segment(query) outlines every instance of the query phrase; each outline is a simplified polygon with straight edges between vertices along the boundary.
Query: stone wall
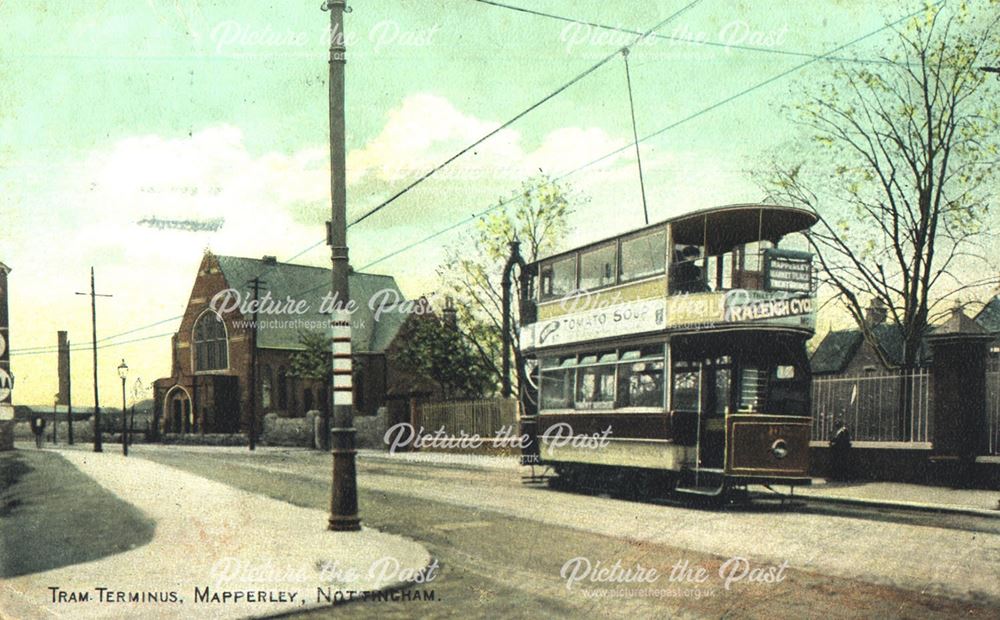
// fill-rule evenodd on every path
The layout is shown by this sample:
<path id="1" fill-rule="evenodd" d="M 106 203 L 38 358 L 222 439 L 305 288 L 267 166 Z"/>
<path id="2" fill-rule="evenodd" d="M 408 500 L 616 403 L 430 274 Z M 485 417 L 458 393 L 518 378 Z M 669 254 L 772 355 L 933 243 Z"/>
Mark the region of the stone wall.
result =
<path id="1" fill-rule="evenodd" d="M 354 423 L 357 432 L 356 437 L 356 448 L 369 449 L 386 450 L 387 447 L 384 441 L 384 435 L 387 429 L 388 415 L 388 408 L 383 406 L 378 409 L 377 415 L 373 416 L 355 416 Z"/>
<path id="2" fill-rule="evenodd" d="M 262 445 L 297 447 L 314 447 L 315 439 L 316 420 L 319 415 L 318 411 L 312 410 L 307 413 L 305 417 L 299 418 L 282 418 L 272 412 L 264 416 L 261 440 Z"/>

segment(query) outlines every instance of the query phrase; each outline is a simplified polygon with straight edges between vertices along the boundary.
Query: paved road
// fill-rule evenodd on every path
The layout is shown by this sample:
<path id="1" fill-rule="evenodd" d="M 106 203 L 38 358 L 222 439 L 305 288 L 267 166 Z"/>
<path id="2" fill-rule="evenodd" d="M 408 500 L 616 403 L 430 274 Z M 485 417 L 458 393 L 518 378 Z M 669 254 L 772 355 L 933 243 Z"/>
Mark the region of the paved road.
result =
<path id="1" fill-rule="evenodd" d="M 369 590 L 393 585 L 430 564 L 428 552 L 415 541 L 369 529 L 359 533 L 325 532 L 326 511 L 295 506 L 180 470 L 106 451 L 100 454 L 76 450 L 60 451 L 76 468 L 156 522 L 152 540 L 135 548 L 82 563 L 0 581 L 0 617 L 22 620 L 61 618 L 236 618 L 301 610 L 323 603 L 317 600 L 316 587 Z M 257 577 L 265 578 L 268 596 L 230 598 L 230 591 L 259 591 Z M 50 542 L 59 545 L 59 532 L 49 532 Z M 337 568 L 324 576 L 320 571 L 323 564 Z M 270 560 L 272 568 L 259 561 L 262 557 Z M 384 558 L 391 558 L 392 566 L 382 562 Z M 349 571 L 354 578 L 344 580 Z"/>
<path id="2" fill-rule="evenodd" d="M 371 526 L 420 539 L 441 563 L 441 574 L 432 584 L 436 601 L 354 603 L 344 610 L 361 617 L 556 617 L 583 614 L 611 617 L 758 617 L 785 614 L 833 617 L 996 617 L 1000 610 L 1000 524 L 999 520 L 896 514 L 884 511 L 843 512 L 825 508 L 783 509 L 766 505 L 745 510 L 711 511 L 524 487 L 510 468 L 476 469 L 363 458 L 358 462 L 362 518 Z M 328 503 L 330 458 L 326 455 L 303 451 L 220 451 L 175 447 L 137 448 L 139 455 L 303 506 L 322 508 Z M 633 580 L 643 570 L 652 583 L 620 582 L 621 575 L 631 568 Z M 580 579 L 569 585 L 561 574 L 575 569 Z M 603 568 L 613 582 L 589 580 Z M 325 617 L 326 610 L 301 617 Z"/>

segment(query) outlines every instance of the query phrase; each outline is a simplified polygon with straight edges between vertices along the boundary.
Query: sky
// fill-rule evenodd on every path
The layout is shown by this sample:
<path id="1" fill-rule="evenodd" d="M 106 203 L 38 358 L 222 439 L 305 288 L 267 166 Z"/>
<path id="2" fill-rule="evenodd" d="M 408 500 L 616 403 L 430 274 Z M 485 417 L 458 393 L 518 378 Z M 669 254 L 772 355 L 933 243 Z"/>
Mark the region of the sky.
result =
<path id="1" fill-rule="evenodd" d="M 121 387 L 115 369 L 123 358 L 145 386 L 170 373 L 169 334 L 176 330 L 204 251 L 255 258 L 266 254 L 327 267 L 330 252 L 321 241 L 329 211 L 327 84 L 328 14 L 320 10 L 321 1 L 127 0 L 0 0 L 0 260 L 14 269 L 10 276 L 12 368 L 17 378 L 15 404 L 50 404 L 56 391 L 56 331 L 66 329 L 73 347 L 73 403 L 92 406 L 89 299 L 89 268 L 96 269 L 98 292 L 114 296 L 97 300 L 101 404 L 117 407 Z M 355 0 L 346 19 L 347 186 L 349 219 L 353 219 L 625 44 L 632 37 L 467 0 Z M 797 83 L 820 77 L 830 64 L 788 52 L 825 53 L 921 8 L 919 1 L 895 3 L 701 0 L 658 30 L 675 39 L 643 42 L 629 55 L 639 134 L 673 126 L 641 147 L 651 221 L 696 209 L 763 198 L 747 171 L 797 138 L 797 131 L 779 109 Z M 348 232 L 353 267 L 393 275 L 409 297 L 434 292 L 444 247 L 460 243 L 468 224 L 381 261 L 385 256 L 487 209 L 539 170 L 558 176 L 631 142 L 632 132 L 623 62 L 617 57 Z M 644 223 L 635 157 L 630 149 L 566 179 L 587 201 L 573 213 L 570 246 L 625 231 Z M 691 1 L 509 0 L 536 10 L 643 31 L 684 7 Z M 225 219 L 216 232 L 163 231 L 136 223 L 151 216 L 174 219 Z M 865 58 L 889 33 L 883 32 L 837 53 Z M 790 74 L 740 95 L 746 90 L 792 69 Z"/>

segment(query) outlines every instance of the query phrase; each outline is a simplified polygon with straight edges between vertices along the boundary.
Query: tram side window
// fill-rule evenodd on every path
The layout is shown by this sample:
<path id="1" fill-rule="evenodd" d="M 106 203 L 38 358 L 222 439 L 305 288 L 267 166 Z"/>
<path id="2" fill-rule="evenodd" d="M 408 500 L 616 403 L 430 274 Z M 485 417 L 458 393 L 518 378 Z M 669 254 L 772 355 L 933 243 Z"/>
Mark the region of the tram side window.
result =
<path id="1" fill-rule="evenodd" d="M 666 234 L 662 231 L 629 239 L 623 240 L 621 244 L 621 281 L 625 282 L 645 277 L 664 273 L 666 258 Z"/>
<path id="2" fill-rule="evenodd" d="M 554 261 L 545 265 L 541 269 L 541 294 L 543 299 L 567 295 L 576 290 L 576 259 L 574 255 L 566 258 Z"/>
<path id="3" fill-rule="evenodd" d="M 582 253 L 580 257 L 580 289 L 592 289 L 610 285 L 615 283 L 617 268 L 617 249 L 616 244 L 611 244 Z"/>
<path id="4" fill-rule="evenodd" d="M 699 407 L 700 392 L 699 388 L 700 378 L 700 365 L 696 362 L 682 362 L 674 364 L 672 395 L 672 406 L 674 410 L 687 411 L 697 411 Z"/>
<path id="5" fill-rule="evenodd" d="M 576 407 L 580 409 L 610 409 L 614 407 L 615 401 L 615 365 L 601 365 L 579 368 L 577 372 L 577 384 Z"/>
<path id="6" fill-rule="evenodd" d="M 544 358 L 541 363 L 541 377 L 540 400 L 542 409 L 563 409 L 572 408 L 574 386 L 573 381 L 575 372 L 572 368 L 566 367 L 575 363 L 575 358 Z"/>
<path id="7" fill-rule="evenodd" d="M 618 406 L 623 407 L 662 407 L 664 394 L 664 365 L 662 349 L 658 348 L 640 351 L 627 351 L 622 354 L 623 364 L 619 365 Z"/>

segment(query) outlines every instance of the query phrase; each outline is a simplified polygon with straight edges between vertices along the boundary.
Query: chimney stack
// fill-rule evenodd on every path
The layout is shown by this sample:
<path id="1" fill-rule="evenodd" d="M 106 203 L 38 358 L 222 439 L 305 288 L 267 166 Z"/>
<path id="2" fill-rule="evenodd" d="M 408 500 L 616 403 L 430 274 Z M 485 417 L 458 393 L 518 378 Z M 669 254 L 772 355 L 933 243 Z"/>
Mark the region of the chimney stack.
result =
<path id="1" fill-rule="evenodd" d="M 886 320 L 888 310 L 880 298 L 873 298 L 866 311 L 865 319 L 867 324 L 871 327 L 883 324 Z"/>

